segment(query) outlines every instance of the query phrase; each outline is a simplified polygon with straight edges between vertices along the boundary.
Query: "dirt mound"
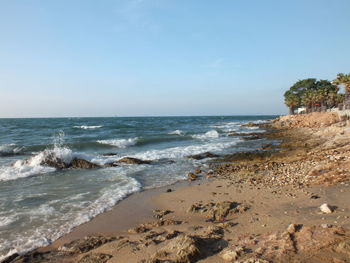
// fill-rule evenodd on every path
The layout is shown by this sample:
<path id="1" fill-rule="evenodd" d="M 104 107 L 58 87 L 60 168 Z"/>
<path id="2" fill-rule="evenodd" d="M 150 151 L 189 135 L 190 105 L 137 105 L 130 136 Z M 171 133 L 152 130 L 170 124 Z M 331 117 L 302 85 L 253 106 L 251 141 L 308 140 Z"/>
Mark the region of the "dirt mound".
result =
<path id="1" fill-rule="evenodd" d="M 273 122 L 272 126 L 278 128 L 315 128 L 326 127 L 331 125 L 340 121 L 339 117 L 337 113 L 330 112 L 326 112 L 322 113 L 315 112 L 315 113 L 306 114 L 292 115 L 284 116 L 279 118 Z"/>

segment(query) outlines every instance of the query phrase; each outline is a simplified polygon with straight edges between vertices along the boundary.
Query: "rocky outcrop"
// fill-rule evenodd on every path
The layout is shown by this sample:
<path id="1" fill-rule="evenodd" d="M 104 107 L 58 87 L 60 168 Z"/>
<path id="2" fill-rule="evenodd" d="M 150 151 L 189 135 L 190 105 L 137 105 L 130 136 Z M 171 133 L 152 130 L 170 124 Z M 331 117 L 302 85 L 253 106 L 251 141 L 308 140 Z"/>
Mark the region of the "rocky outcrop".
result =
<path id="1" fill-rule="evenodd" d="M 213 158 L 220 157 L 220 155 L 214 154 L 210 152 L 205 152 L 203 153 L 194 155 L 190 155 L 186 157 L 188 158 L 198 160 L 200 160 L 208 158 Z"/>
<path id="2" fill-rule="evenodd" d="M 254 262 L 264 263 L 267 262 L 317 262 L 321 263 L 334 262 L 346 262 L 350 254 L 350 237 L 348 232 L 344 228 L 332 226 L 315 226 L 305 227 L 301 225 L 293 225 L 288 227 L 285 231 L 281 231 L 257 236 L 253 236 L 238 238 L 231 243 L 232 245 L 221 252 L 222 259 L 231 258 L 235 261 L 228 261 L 237 263 Z"/>
<path id="3" fill-rule="evenodd" d="M 175 238 L 170 241 L 167 245 L 157 251 L 150 259 L 145 262 L 149 263 L 168 262 L 179 263 L 192 263 L 216 253 L 220 251 L 222 247 L 226 245 L 226 241 L 222 240 L 223 234 L 223 230 L 219 227 L 214 226 L 210 226 L 203 233 L 194 235 L 184 234 L 180 234 Z"/>
<path id="4" fill-rule="evenodd" d="M 150 164 L 153 162 L 148 160 L 143 160 L 131 157 L 125 157 L 117 161 L 117 163 L 136 164 Z"/>
<path id="5" fill-rule="evenodd" d="M 75 240 L 58 248 L 59 251 L 62 251 L 74 253 L 84 253 L 101 246 L 109 242 L 111 242 L 117 239 L 116 237 L 93 236 L 92 236 L 88 236 L 83 239 L 81 239 Z"/>
<path id="6" fill-rule="evenodd" d="M 95 254 L 90 254 L 86 255 L 77 262 L 79 263 L 106 263 L 112 256 L 108 254 L 100 253 L 93 253 Z"/>
<path id="7" fill-rule="evenodd" d="M 84 169 L 88 169 L 99 168 L 100 166 L 98 165 L 83 159 L 79 159 L 75 158 L 75 160 L 74 158 L 70 164 L 69 163 L 69 168 Z"/>
<path id="8" fill-rule="evenodd" d="M 273 121 L 272 126 L 276 128 L 317 128 L 326 127 L 336 123 L 340 121 L 340 119 L 337 113 L 330 112 L 326 112 L 318 113 L 320 112 L 316 112 L 314 113 L 283 116 Z"/>
<path id="9" fill-rule="evenodd" d="M 212 202 L 206 204 L 200 203 L 196 203 L 192 205 L 191 206 L 188 210 L 188 212 L 194 212 L 205 213 L 210 220 L 217 221 L 223 221 L 229 214 L 233 214 L 240 213 L 247 211 L 250 207 L 249 205 L 241 204 L 236 202 L 226 201 L 222 201 L 224 202 L 220 202 L 216 203 Z"/>
<path id="10" fill-rule="evenodd" d="M 68 163 L 64 162 L 62 159 L 58 158 L 52 154 L 49 154 L 41 163 L 42 166 L 46 166 L 53 167 L 60 170 L 63 169 L 67 169 L 71 168 L 76 169 L 88 169 L 99 168 L 100 166 L 98 165 L 83 159 L 75 158 L 70 162 Z"/>

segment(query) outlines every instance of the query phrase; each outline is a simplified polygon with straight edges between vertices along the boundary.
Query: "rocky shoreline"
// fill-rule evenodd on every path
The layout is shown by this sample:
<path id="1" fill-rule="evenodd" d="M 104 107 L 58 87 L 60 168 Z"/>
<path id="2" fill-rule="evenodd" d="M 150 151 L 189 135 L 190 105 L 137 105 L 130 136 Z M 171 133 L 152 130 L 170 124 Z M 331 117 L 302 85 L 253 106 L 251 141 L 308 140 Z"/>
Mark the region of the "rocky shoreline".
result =
<path id="1" fill-rule="evenodd" d="M 62 245 L 39 249 L 22 256 L 14 255 L 2 261 L 7 263 L 32 262 L 77 262 L 82 263 L 95 262 L 99 263 L 128 262 L 142 263 L 178 262 L 226 262 L 249 263 L 286 262 L 326 262 L 343 263 L 350 262 L 350 193 L 349 189 L 350 169 L 350 130 L 346 120 L 340 120 L 332 113 L 315 113 L 308 115 L 282 117 L 269 124 L 259 124 L 266 129 L 265 133 L 249 135 L 231 134 L 252 140 L 266 138 L 278 142 L 263 146 L 261 150 L 252 152 L 241 152 L 214 159 L 210 163 L 212 170 L 204 175 L 200 168 L 189 175 L 189 180 L 193 181 L 202 176 L 210 179 L 176 189 L 172 188 L 150 198 L 153 208 L 154 219 L 124 230 L 117 235 L 108 236 L 95 233 L 85 238 L 72 241 Z M 191 158 L 204 158 L 211 153 Z"/>

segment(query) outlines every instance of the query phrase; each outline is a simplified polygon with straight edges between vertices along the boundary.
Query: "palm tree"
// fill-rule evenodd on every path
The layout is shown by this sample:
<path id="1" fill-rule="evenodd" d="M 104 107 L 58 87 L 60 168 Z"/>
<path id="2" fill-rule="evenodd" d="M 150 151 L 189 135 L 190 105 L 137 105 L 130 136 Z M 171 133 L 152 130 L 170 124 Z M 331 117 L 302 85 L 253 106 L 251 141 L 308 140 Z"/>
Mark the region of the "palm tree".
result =
<path id="1" fill-rule="evenodd" d="M 310 91 L 306 91 L 303 95 L 301 101 L 302 103 L 306 108 L 308 112 L 311 107 L 312 102 L 311 95 Z"/>
<path id="2" fill-rule="evenodd" d="M 297 95 L 292 93 L 291 91 L 286 91 L 284 95 L 285 99 L 285 103 L 289 108 L 289 113 L 290 115 L 294 114 L 294 109 L 300 104 L 300 100 L 298 96 Z"/>
<path id="3" fill-rule="evenodd" d="M 326 99 L 326 103 L 328 108 L 332 108 L 336 106 L 336 105 L 341 102 L 338 102 L 339 96 L 343 97 L 342 96 L 345 94 L 337 94 L 337 93 L 333 91 L 333 92 L 328 93 L 328 95 Z"/>
<path id="4" fill-rule="evenodd" d="M 334 81 L 333 79 L 333 84 L 338 85 L 343 85 L 345 89 L 345 93 L 348 94 L 350 93 L 350 73 L 348 74 L 339 73 L 337 76 L 337 77 Z"/>

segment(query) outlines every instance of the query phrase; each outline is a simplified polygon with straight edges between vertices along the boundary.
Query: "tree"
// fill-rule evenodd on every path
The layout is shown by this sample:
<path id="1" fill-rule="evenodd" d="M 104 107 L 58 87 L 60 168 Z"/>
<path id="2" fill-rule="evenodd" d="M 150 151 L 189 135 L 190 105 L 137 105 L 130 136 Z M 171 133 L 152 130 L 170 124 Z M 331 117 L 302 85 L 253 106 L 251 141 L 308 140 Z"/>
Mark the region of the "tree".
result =
<path id="1" fill-rule="evenodd" d="M 339 89 L 336 85 L 333 85 L 330 81 L 326 80 L 321 80 L 316 82 L 317 99 L 317 103 L 318 103 L 322 106 L 330 107 L 330 105 L 328 105 L 328 98 L 330 95 L 331 94 L 337 94 L 337 93 Z"/>
<path id="2" fill-rule="evenodd" d="M 285 103 L 289 108 L 289 114 L 294 114 L 294 109 L 300 105 L 300 98 L 295 94 L 294 94 L 289 90 L 287 91 L 286 91 L 284 95 L 285 99 Z"/>
<path id="3" fill-rule="evenodd" d="M 309 79 L 300 80 L 291 86 L 289 90 L 294 94 L 301 98 L 305 92 L 309 90 L 313 90 L 317 88 L 316 79 L 314 78 L 307 78 Z"/>
<path id="4" fill-rule="evenodd" d="M 338 85 L 343 85 L 345 89 L 345 93 L 348 94 L 350 93 L 350 73 L 348 74 L 339 73 L 337 76 L 337 77 L 334 81 L 333 79 L 333 84 Z"/>

